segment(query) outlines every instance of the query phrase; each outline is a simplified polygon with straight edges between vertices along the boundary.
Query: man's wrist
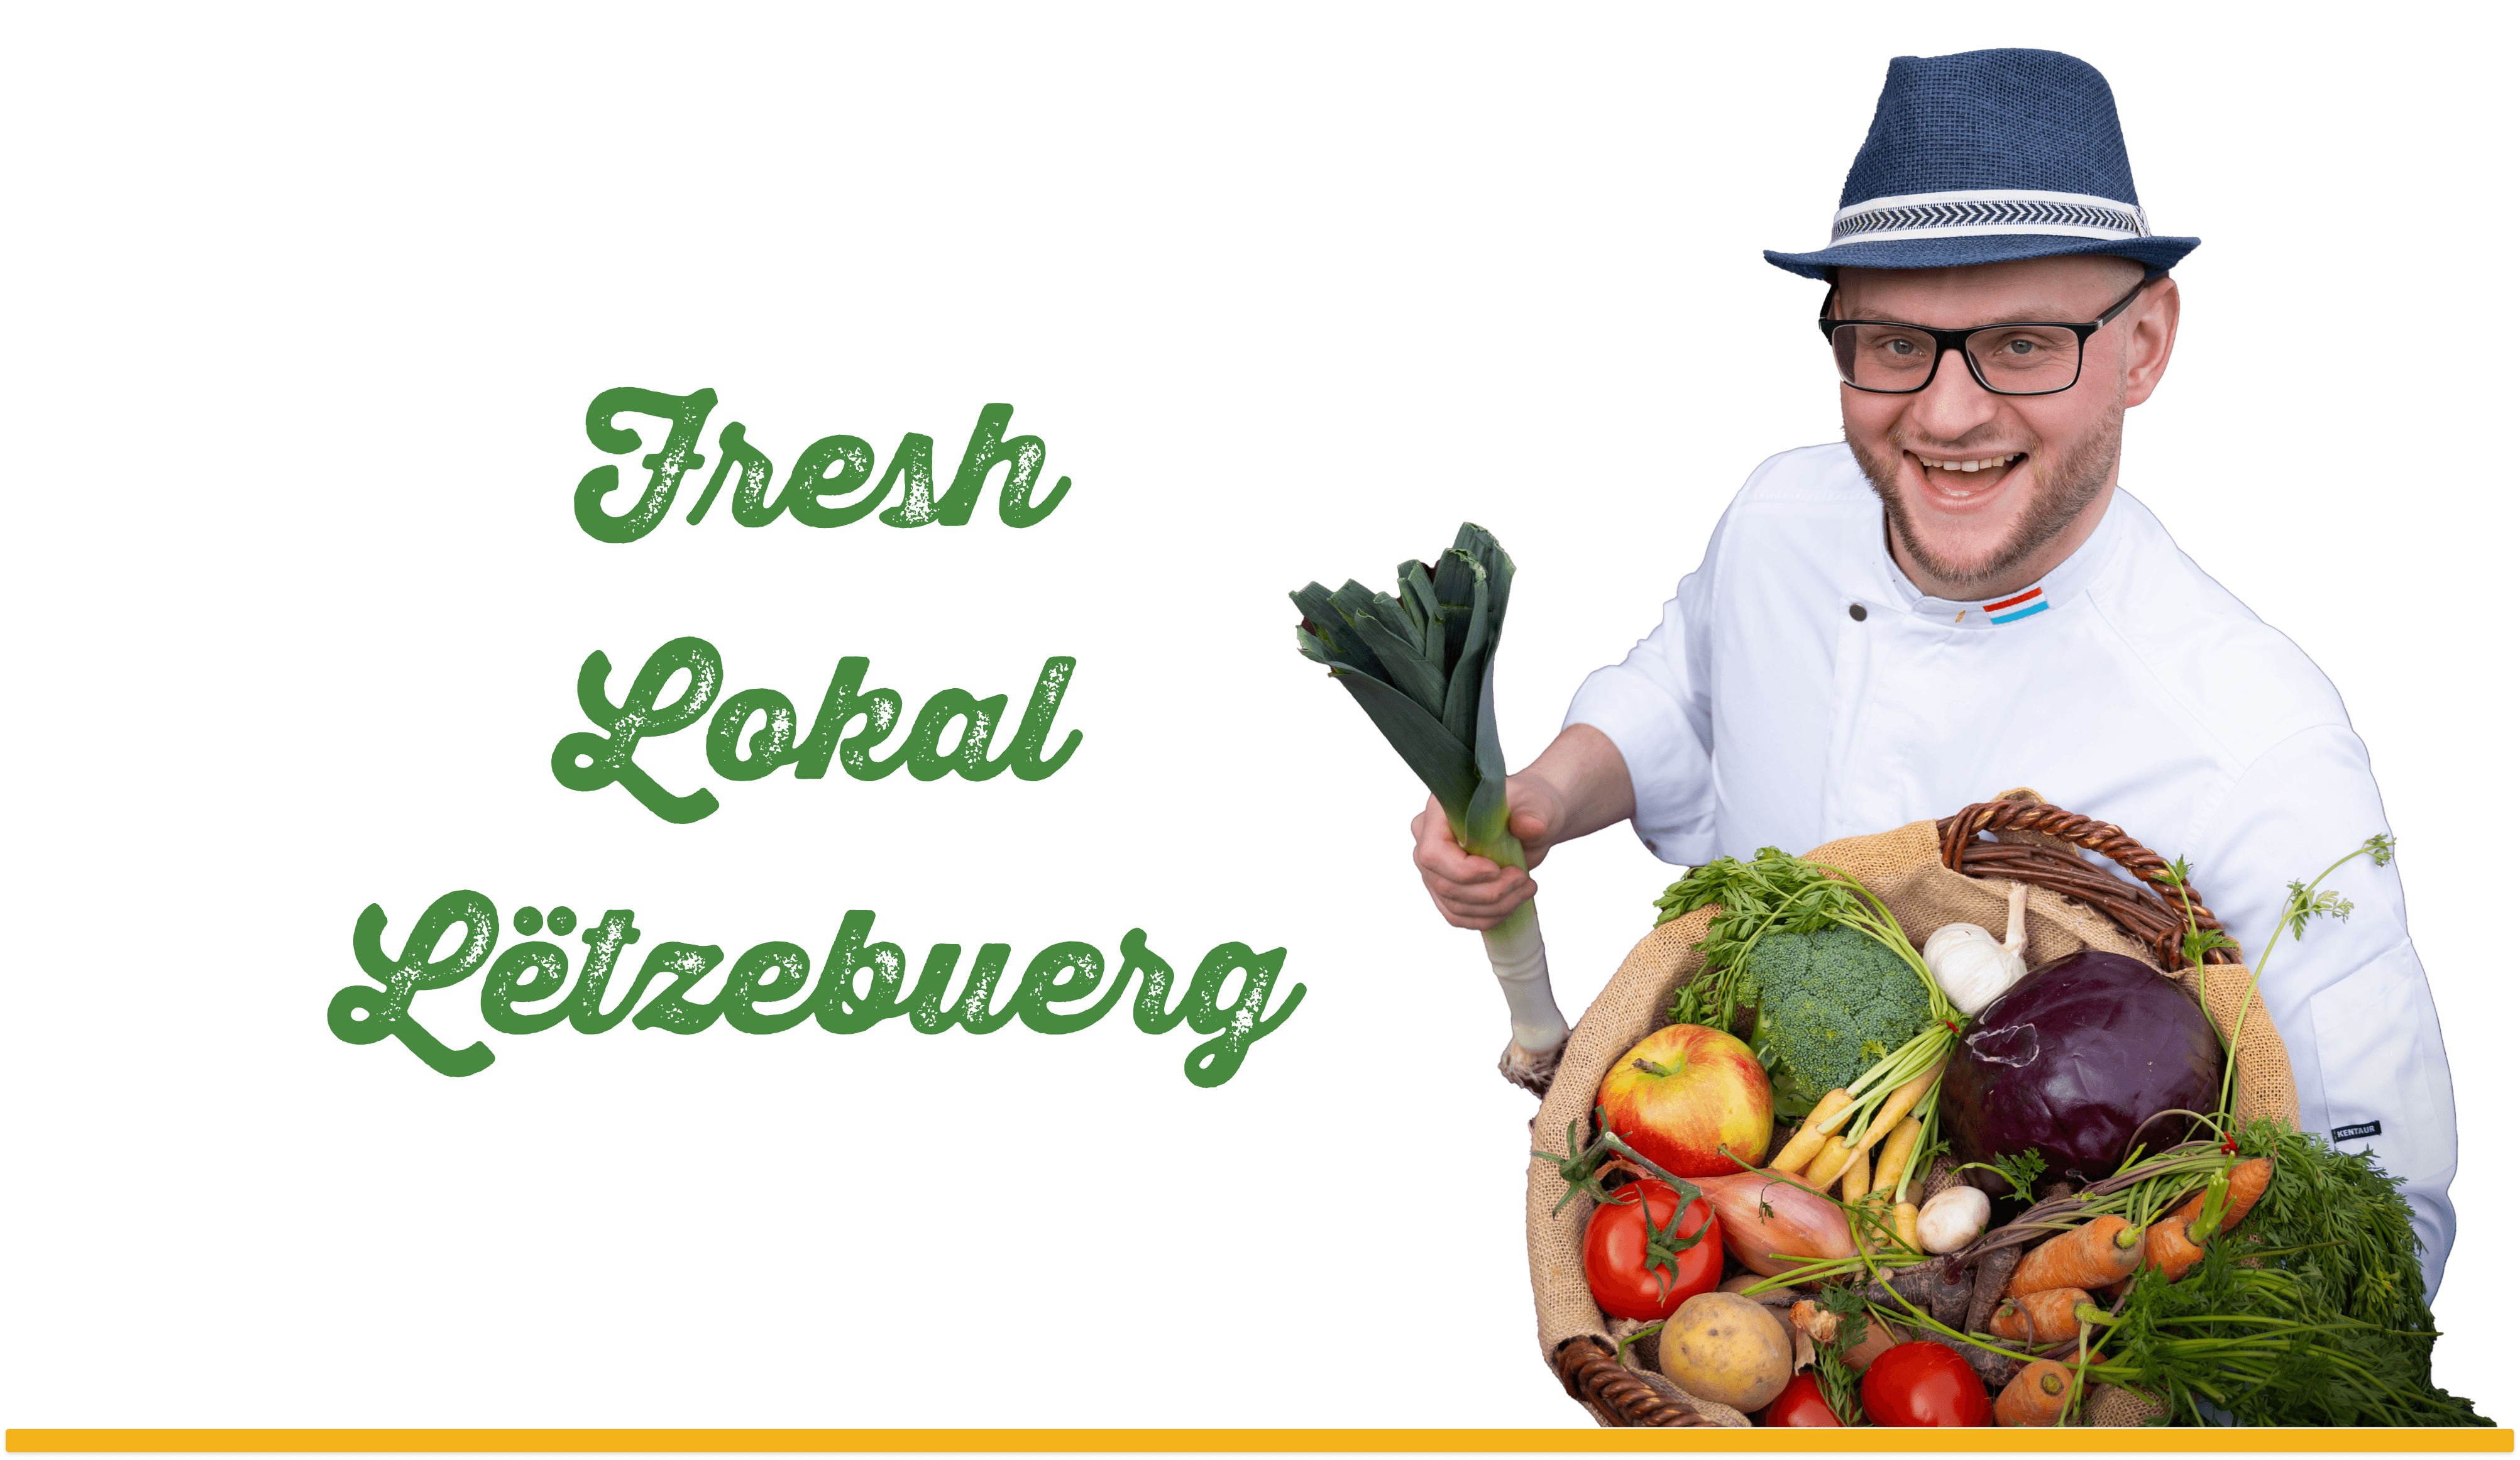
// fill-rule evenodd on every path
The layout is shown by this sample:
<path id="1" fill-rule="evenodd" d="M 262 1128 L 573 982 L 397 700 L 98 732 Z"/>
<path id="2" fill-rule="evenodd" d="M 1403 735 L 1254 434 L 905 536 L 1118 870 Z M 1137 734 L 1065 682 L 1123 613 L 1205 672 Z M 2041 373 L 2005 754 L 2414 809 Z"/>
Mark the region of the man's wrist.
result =
<path id="1" fill-rule="evenodd" d="M 1631 818 L 1634 806 L 1633 788 L 1624 756 L 1606 733 L 1588 723 L 1568 725 L 1522 775 L 1545 786 L 1552 814 L 1549 818 L 1552 843 L 1571 840 Z"/>

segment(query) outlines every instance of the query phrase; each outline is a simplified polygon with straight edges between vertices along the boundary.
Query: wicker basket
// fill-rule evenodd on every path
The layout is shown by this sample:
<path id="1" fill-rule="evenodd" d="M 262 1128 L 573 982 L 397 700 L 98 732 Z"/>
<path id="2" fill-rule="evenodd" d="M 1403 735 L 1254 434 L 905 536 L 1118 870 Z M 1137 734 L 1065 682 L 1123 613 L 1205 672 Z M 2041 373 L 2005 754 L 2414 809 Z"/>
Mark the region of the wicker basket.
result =
<path id="1" fill-rule="evenodd" d="M 2070 915 L 2107 917 L 2107 929 L 2146 950 L 2160 968 L 2179 968 L 2190 905 L 2200 928 L 2221 928 L 2193 888 L 2182 888 L 2187 907 L 2165 894 L 2166 862 L 2118 827 L 2052 807 L 2022 788 L 1932 823 L 1943 867 L 1973 877 L 1999 877 L 2049 891 Z M 1597 1336 L 1561 1341 L 1548 1356 L 1566 1392 L 1603 1423 L 1615 1427 L 1709 1427 L 1732 1422 L 1699 1415 L 1658 1375 L 1628 1369 Z M 2128 884 L 2076 855 L 2078 846 L 2112 860 L 2138 879 Z M 2284 1068 L 2279 1089 L 2261 1089 L 2261 1107 L 2292 1107 L 2290 1073 Z M 1613 979 L 1613 987 L 1630 977 L 1649 937 Z M 2207 962 L 2231 967 L 2238 955 L 2216 948 Z M 2228 1014 L 2215 1010 L 2215 1023 L 2231 1032 Z M 2263 1014 L 2254 1005 L 2250 1023 L 2260 1027 Z M 2273 1021 L 2263 1021 L 2267 1039 L 2273 1039 Z M 1535 1232 L 1535 1273 L 1541 1272 Z M 1535 1275 L 1535 1304 L 1540 1301 L 1540 1283 Z M 1535 1128 L 1535 1141 L 1551 1133 Z"/>

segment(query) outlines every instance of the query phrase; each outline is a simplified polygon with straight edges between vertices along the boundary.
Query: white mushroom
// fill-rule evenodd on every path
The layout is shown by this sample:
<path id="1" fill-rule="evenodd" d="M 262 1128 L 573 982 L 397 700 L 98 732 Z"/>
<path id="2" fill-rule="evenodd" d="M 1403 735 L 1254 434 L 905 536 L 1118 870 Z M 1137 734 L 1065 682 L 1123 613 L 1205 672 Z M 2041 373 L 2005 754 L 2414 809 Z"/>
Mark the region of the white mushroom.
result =
<path id="1" fill-rule="evenodd" d="M 1949 1187 L 1924 1204 L 1917 1217 L 1918 1236 L 1924 1251 L 1939 1255 L 1957 1252 L 1984 1233 L 1991 1215 L 1991 1201 L 1985 1193 L 1966 1184 Z"/>

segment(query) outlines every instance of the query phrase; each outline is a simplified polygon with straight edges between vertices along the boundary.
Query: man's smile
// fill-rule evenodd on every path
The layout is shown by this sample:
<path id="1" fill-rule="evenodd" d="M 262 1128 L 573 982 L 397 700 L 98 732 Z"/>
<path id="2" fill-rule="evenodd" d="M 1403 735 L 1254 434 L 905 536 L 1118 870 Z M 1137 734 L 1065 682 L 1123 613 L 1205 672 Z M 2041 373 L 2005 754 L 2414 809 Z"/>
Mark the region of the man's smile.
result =
<path id="1" fill-rule="evenodd" d="M 1993 499 L 2015 474 L 2014 468 L 2027 459 L 2027 452 L 1968 456 L 1920 453 L 1909 450 L 1902 455 L 1913 466 L 1927 504 L 1946 510 L 1959 510 L 1977 507 Z"/>

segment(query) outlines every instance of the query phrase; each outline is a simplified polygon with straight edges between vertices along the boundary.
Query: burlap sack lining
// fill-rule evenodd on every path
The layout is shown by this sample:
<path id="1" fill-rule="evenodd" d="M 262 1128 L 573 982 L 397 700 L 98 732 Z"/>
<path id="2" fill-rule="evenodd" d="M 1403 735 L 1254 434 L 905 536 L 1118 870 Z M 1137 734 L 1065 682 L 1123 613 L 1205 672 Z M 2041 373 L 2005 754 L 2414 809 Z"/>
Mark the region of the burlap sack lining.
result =
<path id="1" fill-rule="evenodd" d="M 1714 909 L 1704 908 L 1655 928 L 1641 941 L 1575 1027 L 1533 1129 L 1543 1149 L 1561 1147 L 1570 1122 L 1588 1121 L 1595 1093 L 1615 1059 L 1667 1020 L 1673 993 L 1701 971 L 1704 959 L 1690 946 L 1702 940 Z M 2009 884 L 1975 880 L 1943 866 L 1935 823 L 1921 820 L 1879 834 L 1831 842 L 1807 854 L 1809 860 L 1839 867 L 1880 898 L 1915 942 L 1949 921 L 1973 921 L 2002 936 Z M 1586 1334 L 1616 1343 L 1609 1324 L 1593 1301 L 1582 1270 L 1582 1237 L 1594 1204 L 1580 1194 L 1552 1214 L 1567 1190 L 1552 1161 L 1532 1158 L 1526 1191 L 1527 1247 L 1543 1360 L 1567 1339 Z M 2297 1125 L 2298 1099 L 2288 1055 L 2263 1002 L 2252 994 L 2238 1044 L 2238 1114 L 2244 1122 L 2264 1115 Z M 2033 966 L 2089 948 L 2150 961 L 2147 951 L 2094 909 L 2036 886 L 2028 896 L 2029 960 Z M 2228 1041 L 2249 977 L 2245 965 L 2214 967 L 2206 980 L 2207 1011 Z M 2131 1427 L 2154 1411 L 2138 1396 L 2106 1386 L 2085 1406 L 2087 1424 Z M 1946 1162 L 1927 1180 L 1929 1194 L 1949 1183 Z M 2193 969 L 2178 976 L 2181 987 L 2193 997 L 2197 985 Z M 1706 1402 L 1682 1394 L 1703 1415 Z"/>

